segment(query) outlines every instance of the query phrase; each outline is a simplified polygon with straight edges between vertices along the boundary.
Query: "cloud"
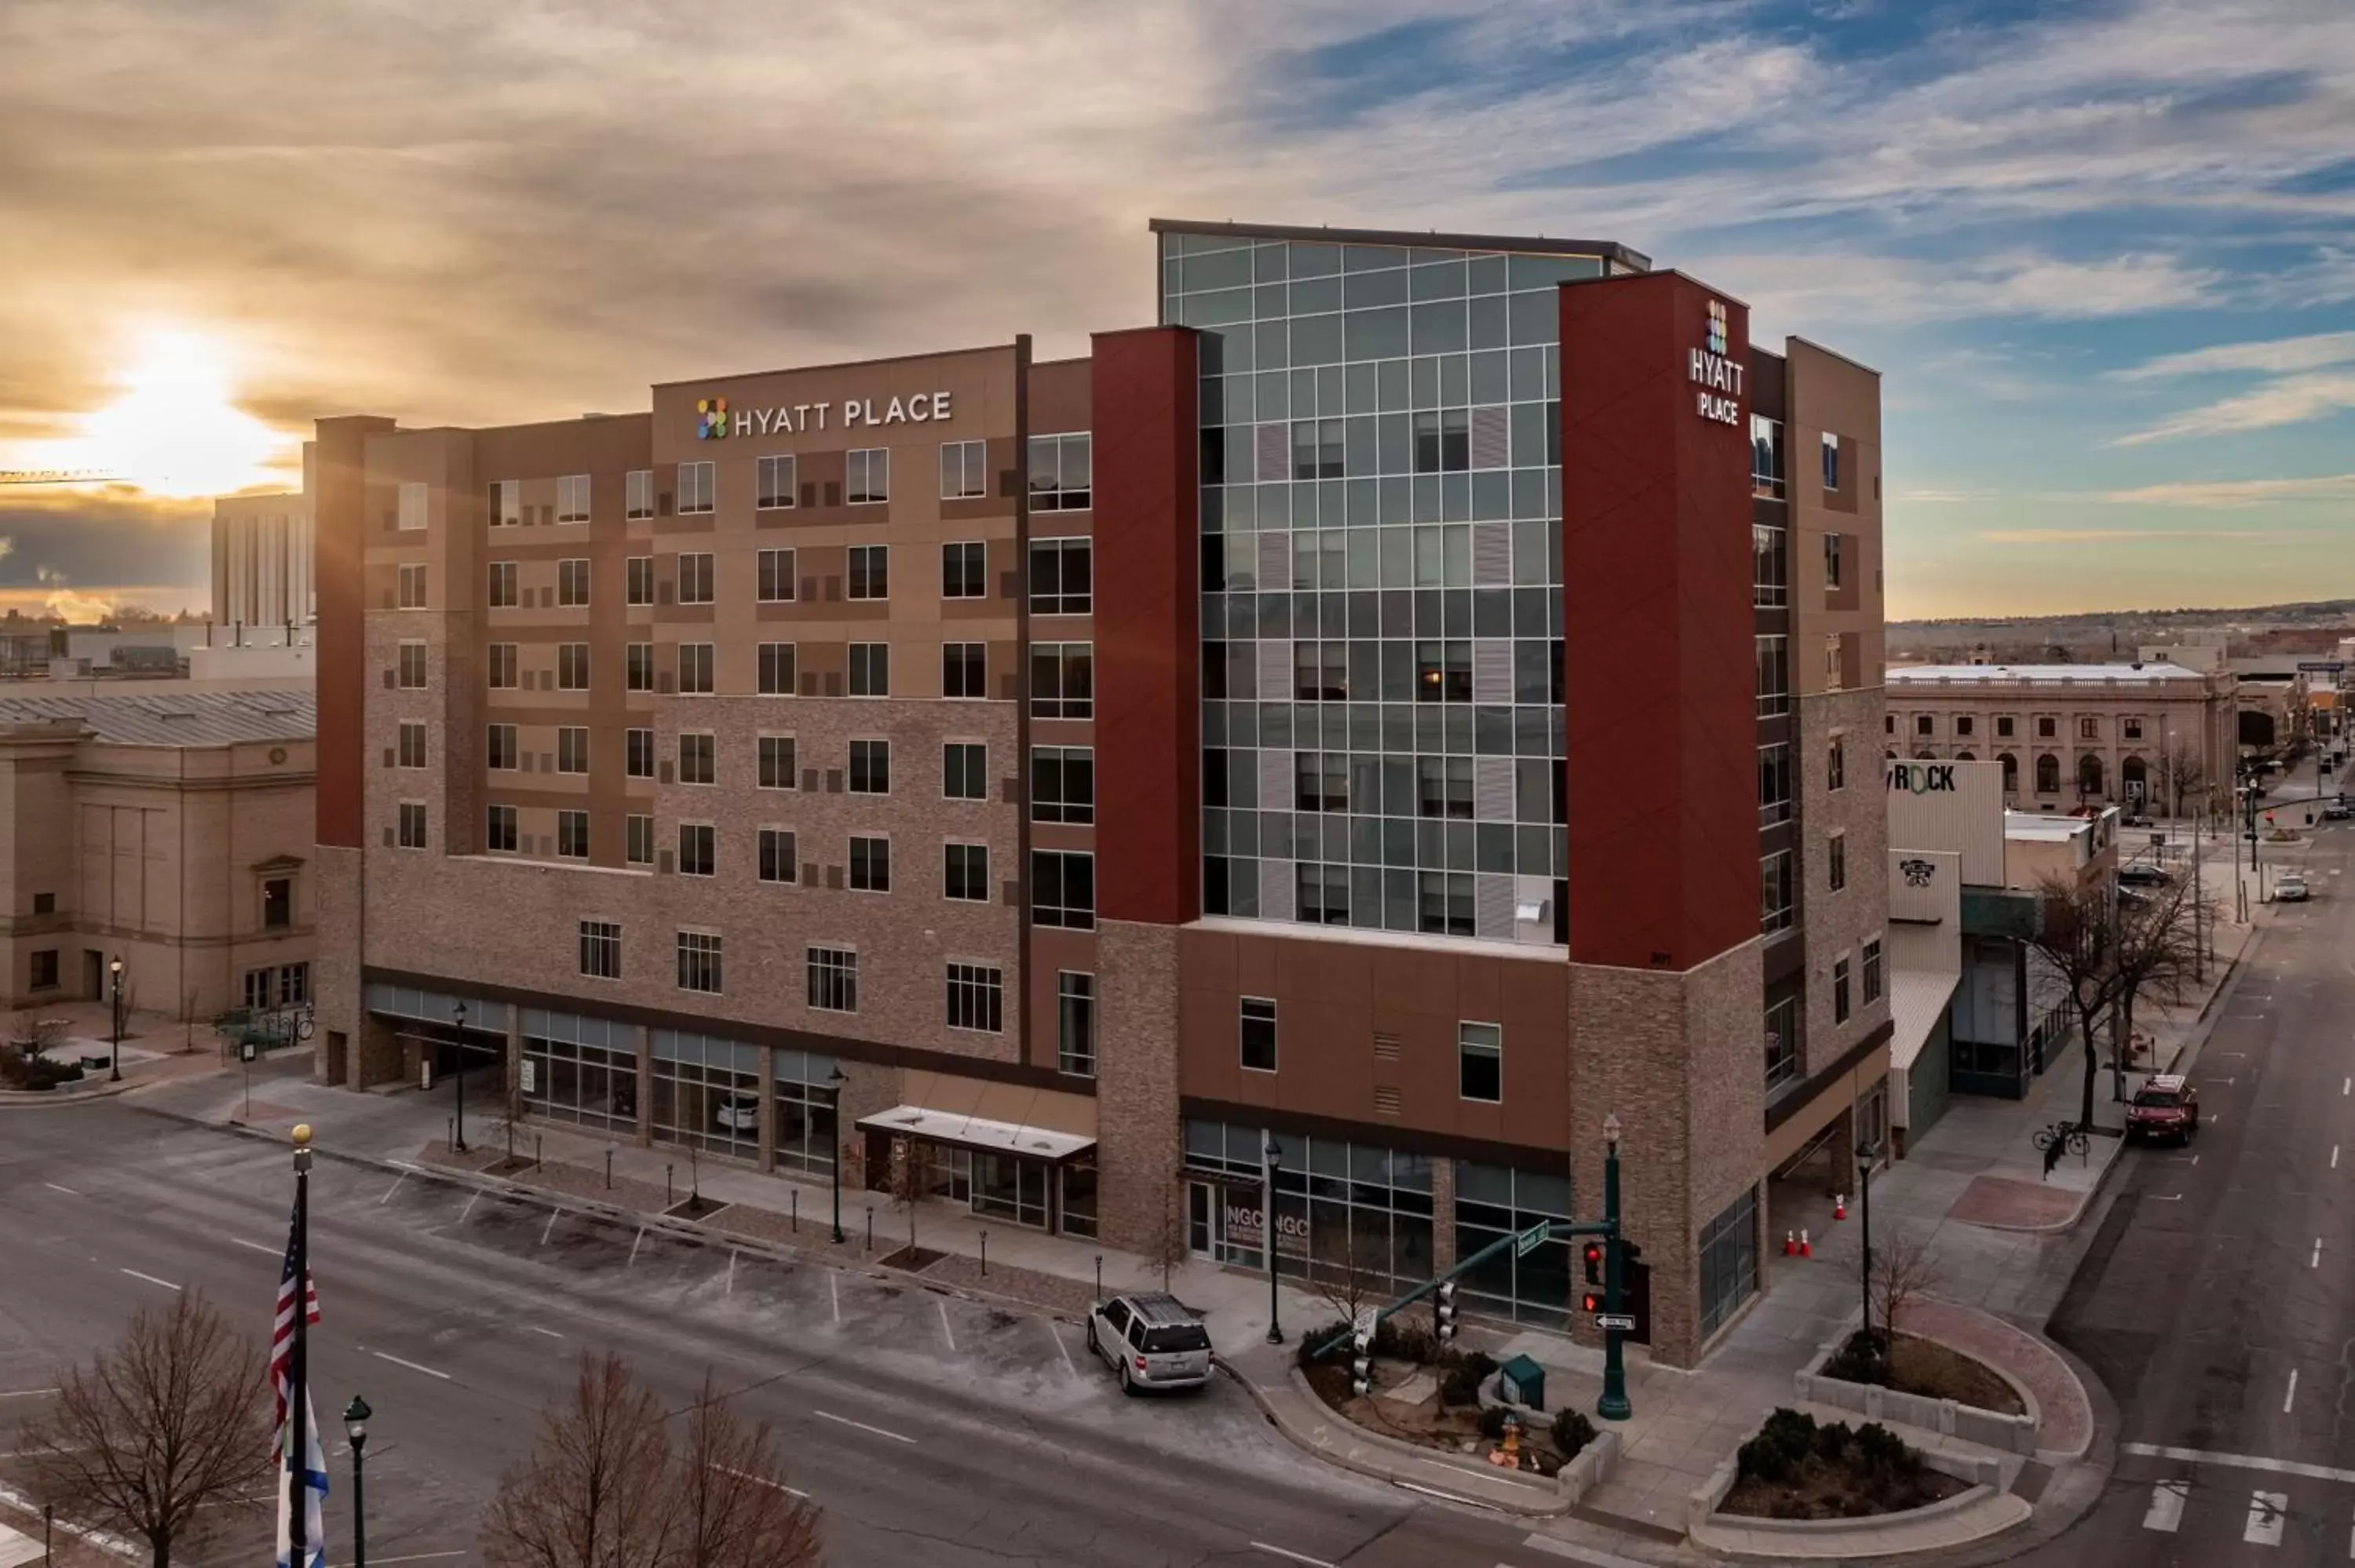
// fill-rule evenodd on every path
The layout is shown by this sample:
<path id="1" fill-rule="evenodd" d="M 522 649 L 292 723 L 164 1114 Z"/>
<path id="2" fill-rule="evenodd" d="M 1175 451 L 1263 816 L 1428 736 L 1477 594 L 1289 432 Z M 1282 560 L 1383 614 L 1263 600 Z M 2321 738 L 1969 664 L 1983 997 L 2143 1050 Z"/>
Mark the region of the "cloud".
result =
<path id="1" fill-rule="evenodd" d="M 2117 438 L 2112 445 L 2128 447 L 2181 438 L 2242 432 L 2311 421 L 2355 407 L 2355 371 L 2315 373 L 2281 377 L 2259 388 L 2183 412 L 2143 429 Z"/>
<path id="2" fill-rule="evenodd" d="M 2260 530 L 2182 531 L 2150 529 L 2000 529 L 1983 532 L 1975 536 L 1984 543 L 2010 546 L 2088 545 L 2141 544 L 2157 541 L 2198 541 L 2275 539 L 2285 535 Z"/>
<path id="3" fill-rule="evenodd" d="M 2245 510 L 2277 502 L 2310 500 L 2355 502 L 2355 473 L 2308 477 L 2204 482 L 2170 482 L 2126 490 L 2099 493 L 2098 498 L 2110 503 L 2151 504 L 2215 510 Z"/>
<path id="4" fill-rule="evenodd" d="M 2112 373 L 2116 379 L 2140 381 L 2231 371 L 2260 372 L 2279 375 L 2313 370 L 2355 362 L 2355 332 L 2336 332 L 2287 338 L 2220 344 L 2198 350 L 2167 355 Z"/>

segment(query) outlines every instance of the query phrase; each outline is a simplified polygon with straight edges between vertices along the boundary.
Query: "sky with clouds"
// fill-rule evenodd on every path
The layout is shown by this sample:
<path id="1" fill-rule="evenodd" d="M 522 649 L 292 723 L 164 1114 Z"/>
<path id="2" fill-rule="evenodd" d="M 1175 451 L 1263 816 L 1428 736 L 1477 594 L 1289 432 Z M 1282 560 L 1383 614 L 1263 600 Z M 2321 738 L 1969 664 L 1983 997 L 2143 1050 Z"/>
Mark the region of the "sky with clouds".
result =
<path id="1" fill-rule="evenodd" d="M 2355 17 L 2347 0 L 799 0 L 790 7 L 606 0 L 463 5 L 442 0 L 11 0 L 0 31 L 0 468 L 109 402 L 137 334 L 164 323 L 219 341 L 243 408 L 293 441 L 316 414 L 368 410 L 418 423 L 506 422 L 645 406 L 649 382 L 1036 335 L 1046 355 L 1154 315 L 1149 215 L 1614 238 L 1751 302 L 1760 334 L 1804 334 L 1883 370 L 1891 616 L 2263 601 L 2355 595 Z M 204 506 L 0 491 L 0 604 L 74 592 L 200 603 Z"/>

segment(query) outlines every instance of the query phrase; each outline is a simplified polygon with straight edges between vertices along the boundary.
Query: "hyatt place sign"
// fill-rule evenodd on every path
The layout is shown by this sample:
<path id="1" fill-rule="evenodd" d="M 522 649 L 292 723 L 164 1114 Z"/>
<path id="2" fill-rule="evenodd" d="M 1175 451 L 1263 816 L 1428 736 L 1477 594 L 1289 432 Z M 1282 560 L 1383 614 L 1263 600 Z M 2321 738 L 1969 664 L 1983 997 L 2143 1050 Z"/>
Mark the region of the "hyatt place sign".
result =
<path id="1" fill-rule="evenodd" d="M 724 396 L 697 399 L 697 439 L 716 440 L 735 436 L 800 433 L 809 430 L 826 430 L 836 404 L 826 401 L 766 408 L 731 408 Z M 838 429 L 846 430 L 900 424 L 945 421 L 953 418 L 952 393 L 945 389 L 883 398 L 846 398 L 839 405 Z"/>

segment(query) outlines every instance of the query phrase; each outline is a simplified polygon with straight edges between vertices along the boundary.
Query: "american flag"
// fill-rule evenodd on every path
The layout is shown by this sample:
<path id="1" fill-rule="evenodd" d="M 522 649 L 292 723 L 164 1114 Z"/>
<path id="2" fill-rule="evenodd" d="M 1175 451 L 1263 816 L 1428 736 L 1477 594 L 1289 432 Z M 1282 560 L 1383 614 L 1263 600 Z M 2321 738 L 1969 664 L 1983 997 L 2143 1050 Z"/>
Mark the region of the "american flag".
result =
<path id="1" fill-rule="evenodd" d="M 297 1256 L 298 1234 L 292 1220 L 277 1296 L 272 1343 L 270 1369 L 275 1401 L 274 1448 L 282 1453 L 284 1448 L 290 1393 L 297 1272 L 302 1273 L 302 1291 L 306 1324 L 315 1325 L 321 1320 L 315 1287 L 306 1268 L 299 1268 Z"/>
<path id="2" fill-rule="evenodd" d="M 322 1438 L 307 1384 L 301 1393 L 305 1416 L 304 1453 L 298 1457 L 291 1451 L 289 1413 L 293 1396 L 293 1358 L 298 1274 L 304 1323 L 315 1326 L 320 1317 L 316 1293 L 302 1252 L 299 1207 L 290 1231 L 277 1297 L 269 1371 L 275 1398 L 275 1446 L 282 1473 L 277 1510 L 277 1568 L 324 1568 L 325 1544 L 323 1505 L 328 1488 Z M 293 1488 L 304 1487 L 302 1531 L 304 1539 L 299 1548 L 291 1541 Z"/>

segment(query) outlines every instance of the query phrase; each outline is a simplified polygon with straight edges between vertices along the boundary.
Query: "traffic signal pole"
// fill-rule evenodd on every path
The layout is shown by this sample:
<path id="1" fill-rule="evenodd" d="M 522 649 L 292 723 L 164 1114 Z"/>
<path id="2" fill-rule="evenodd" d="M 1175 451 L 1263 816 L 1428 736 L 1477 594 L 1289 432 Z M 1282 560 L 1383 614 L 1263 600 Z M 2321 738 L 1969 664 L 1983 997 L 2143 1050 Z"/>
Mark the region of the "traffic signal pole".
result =
<path id="1" fill-rule="evenodd" d="M 1619 1156 L 1620 1125 L 1614 1112 L 1605 1119 L 1606 1156 L 1604 1170 L 1604 1311 L 1615 1319 L 1623 1312 L 1624 1268 L 1620 1227 L 1621 1211 Z M 1622 1343 L 1624 1333 L 1617 1326 L 1604 1329 L 1604 1388 L 1597 1405 L 1597 1414 L 1605 1420 L 1622 1421 L 1632 1416 L 1632 1406 L 1626 1392 Z"/>

